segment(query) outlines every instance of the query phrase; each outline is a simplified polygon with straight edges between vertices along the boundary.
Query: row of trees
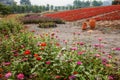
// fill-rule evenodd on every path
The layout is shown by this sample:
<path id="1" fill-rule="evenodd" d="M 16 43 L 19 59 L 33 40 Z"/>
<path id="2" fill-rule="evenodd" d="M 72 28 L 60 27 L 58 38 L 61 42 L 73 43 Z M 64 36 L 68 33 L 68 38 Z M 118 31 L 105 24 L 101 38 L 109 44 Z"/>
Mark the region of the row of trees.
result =
<path id="1" fill-rule="evenodd" d="M 91 2 L 89 0 L 87 1 L 75 0 L 74 0 L 73 5 L 74 6 L 78 8 L 84 7 L 95 6 L 101 6 L 103 4 L 102 1 L 99 1 L 95 0 Z"/>
<path id="2" fill-rule="evenodd" d="M 31 4 L 30 0 L 20 0 L 20 5 L 17 5 L 14 1 L 13 4 L 8 6 L 2 5 L 4 7 L 0 7 L 2 10 L 0 10 L 1 11 L 3 12 L 0 12 L 0 13 L 4 14 L 2 13 L 5 12 L 4 10 L 6 10 L 6 14 L 7 13 L 27 13 L 31 12 L 35 13 L 40 12 L 52 10 L 52 11 L 55 10 L 55 11 L 60 10 L 70 10 L 79 8 L 83 7 L 87 7 L 91 6 L 91 5 L 90 1 L 84 1 L 78 0 L 74 0 L 73 5 L 61 6 L 55 6 L 47 4 L 46 6 L 42 6 L 32 5 Z M 103 2 L 94 0 L 92 3 L 92 6 L 99 6 L 103 4 L 101 3 Z"/>

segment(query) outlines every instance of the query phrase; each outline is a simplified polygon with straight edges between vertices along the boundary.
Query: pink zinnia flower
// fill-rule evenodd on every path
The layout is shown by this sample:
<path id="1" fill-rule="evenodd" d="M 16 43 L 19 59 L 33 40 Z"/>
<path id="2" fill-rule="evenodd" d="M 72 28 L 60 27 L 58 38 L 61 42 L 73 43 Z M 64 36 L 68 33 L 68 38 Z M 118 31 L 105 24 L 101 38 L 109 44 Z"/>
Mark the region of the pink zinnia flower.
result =
<path id="1" fill-rule="evenodd" d="M 78 60 L 77 65 L 81 65 L 83 63 L 79 61 Z"/>
<path id="2" fill-rule="evenodd" d="M 77 50 L 79 48 L 75 47 L 72 47 L 71 50 Z"/>
<path id="3" fill-rule="evenodd" d="M 108 56 L 107 54 L 108 58 L 112 58 L 112 56 L 108 54 Z"/>
<path id="4" fill-rule="evenodd" d="M 22 80 L 24 79 L 24 74 L 21 73 L 17 75 L 17 79 Z"/>
<path id="5" fill-rule="evenodd" d="M 12 76 L 12 74 L 13 73 L 9 72 L 5 74 L 5 77 L 8 78 Z"/>
<path id="6" fill-rule="evenodd" d="M 100 57 L 100 54 L 95 54 L 96 57 Z"/>
<path id="7" fill-rule="evenodd" d="M 78 55 L 81 55 L 85 52 L 78 52 Z"/>
<path id="8" fill-rule="evenodd" d="M 98 38 L 99 41 L 102 41 L 102 38 Z"/>
<path id="9" fill-rule="evenodd" d="M 78 42 L 77 44 L 81 45 L 81 46 L 85 44 L 84 42 Z"/>
<path id="10" fill-rule="evenodd" d="M 46 65 L 47 63 L 48 65 L 52 63 L 50 61 L 46 61 Z"/>
<path id="11" fill-rule="evenodd" d="M 5 62 L 4 65 L 7 66 L 11 64 L 10 62 Z"/>
<path id="12" fill-rule="evenodd" d="M 108 79 L 110 80 L 114 80 L 112 76 L 108 76 Z"/>

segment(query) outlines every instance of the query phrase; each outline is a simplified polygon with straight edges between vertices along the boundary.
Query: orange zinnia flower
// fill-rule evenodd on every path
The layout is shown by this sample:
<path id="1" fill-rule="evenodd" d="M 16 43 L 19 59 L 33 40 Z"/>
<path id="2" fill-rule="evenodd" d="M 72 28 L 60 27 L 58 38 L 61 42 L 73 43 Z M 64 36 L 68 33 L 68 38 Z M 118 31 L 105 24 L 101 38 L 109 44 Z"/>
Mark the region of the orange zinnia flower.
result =
<path id="1" fill-rule="evenodd" d="M 34 57 L 38 57 L 38 54 L 34 54 Z"/>
<path id="2" fill-rule="evenodd" d="M 40 45 L 44 47 L 47 45 L 46 42 L 42 42 Z"/>

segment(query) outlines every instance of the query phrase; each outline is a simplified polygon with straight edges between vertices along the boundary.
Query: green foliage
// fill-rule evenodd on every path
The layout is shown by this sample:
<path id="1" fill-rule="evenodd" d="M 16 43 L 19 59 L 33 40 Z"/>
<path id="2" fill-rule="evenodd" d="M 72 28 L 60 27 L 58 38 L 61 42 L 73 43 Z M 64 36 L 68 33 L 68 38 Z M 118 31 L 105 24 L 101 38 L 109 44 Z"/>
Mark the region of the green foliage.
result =
<path id="1" fill-rule="evenodd" d="M 12 34 L 16 34 L 19 33 L 22 28 L 22 25 L 18 22 L 14 20 L 8 20 L 4 19 L 6 20 L 0 20 L 0 36 L 6 36 L 4 35 L 8 36 Z"/>

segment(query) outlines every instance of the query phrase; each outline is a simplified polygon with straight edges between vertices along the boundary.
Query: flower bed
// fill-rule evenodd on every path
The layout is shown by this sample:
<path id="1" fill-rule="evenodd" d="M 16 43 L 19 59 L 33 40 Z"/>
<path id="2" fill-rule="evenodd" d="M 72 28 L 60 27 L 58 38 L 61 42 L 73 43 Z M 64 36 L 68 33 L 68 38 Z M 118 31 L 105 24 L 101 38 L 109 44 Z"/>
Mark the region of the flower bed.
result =
<path id="1" fill-rule="evenodd" d="M 104 21 L 107 20 L 105 21 L 116 20 L 120 20 L 120 11 L 119 11 L 112 13 L 108 14 L 98 17 L 94 18 L 98 21 L 102 21 L 100 20 Z"/>
<path id="2" fill-rule="evenodd" d="M 97 7 L 93 8 L 95 7 L 89 8 L 84 8 L 73 10 L 66 11 L 54 13 L 52 14 L 45 14 L 44 16 L 50 17 L 53 18 L 58 18 L 62 19 L 66 21 L 74 21 L 82 19 L 91 17 L 102 14 L 108 13 L 113 11 L 117 11 L 120 10 L 120 6 L 118 4 L 117 6 L 115 5 L 113 6 L 107 6 Z"/>
<path id="3" fill-rule="evenodd" d="M 9 79 L 16 80 L 95 80 L 99 79 L 104 80 L 119 80 L 120 78 L 119 68 L 120 67 L 115 64 L 116 59 L 113 58 L 114 54 L 116 51 L 120 51 L 120 47 L 110 50 L 108 55 L 104 50 L 104 45 L 101 38 L 98 39 L 97 44 L 91 44 L 83 42 L 75 42 L 73 46 L 67 45 L 68 44 L 67 40 L 62 43 L 67 47 L 63 48 L 62 47 L 59 42 L 56 38 L 56 34 L 54 32 L 48 33 L 44 33 L 38 36 L 34 36 L 33 33 L 28 32 L 24 30 L 23 31 L 16 34 L 12 34 L 7 38 L 2 37 L 2 42 L 0 42 L 0 79 L 4 79 L 11 80 Z"/>
<path id="4" fill-rule="evenodd" d="M 45 22 L 43 23 L 48 22 L 54 22 L 58 24 L 64 24 L 65 22 L 59 19 L 55 19 L 41 16 L 40 14 L 28 14 L 26 15 L 22 17 L 21 16 L 21 21 L 25 24 L 37 24 L 42 23 Z"/>

